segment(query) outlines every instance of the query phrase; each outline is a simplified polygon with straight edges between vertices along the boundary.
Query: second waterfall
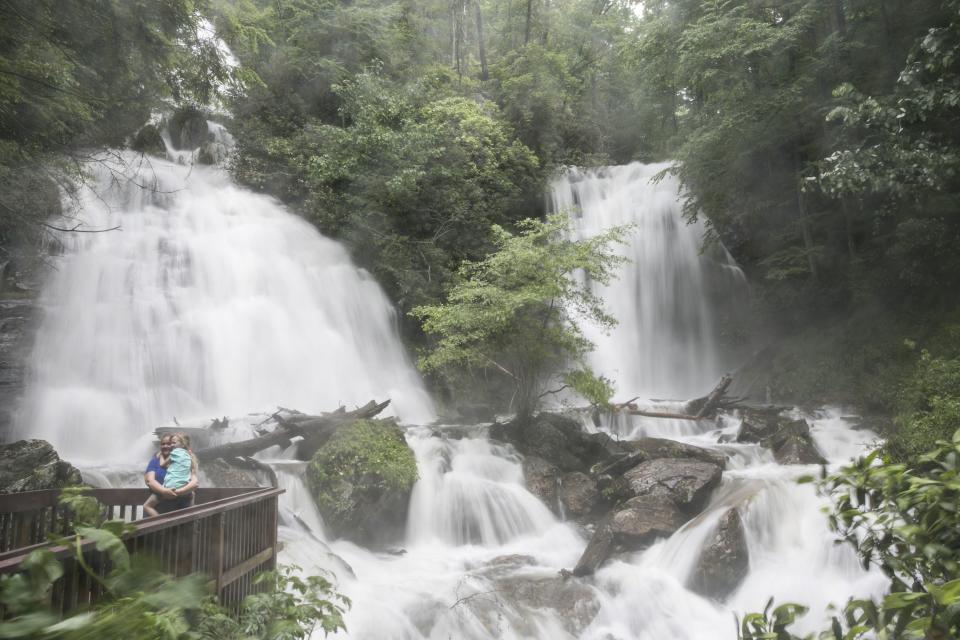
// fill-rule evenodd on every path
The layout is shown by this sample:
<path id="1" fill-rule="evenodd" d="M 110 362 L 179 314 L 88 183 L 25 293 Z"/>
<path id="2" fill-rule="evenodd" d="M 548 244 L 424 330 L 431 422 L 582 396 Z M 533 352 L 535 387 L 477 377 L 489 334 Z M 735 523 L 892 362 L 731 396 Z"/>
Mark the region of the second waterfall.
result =
<path id="1" fill-rule="evenodd" d="M 597 292 L 619 323 L 609 335 L 586 326 L 587 335 L 597 346 L 590 360 L 596 372 L 616 381 L 618 396 L 650 398 L 687 398 L 705 394 L 732 362 L 740 344 L 722 338 L 723 328 L 737 325 L 747 299 L 746 279 L 721 245 L 702 252 L 704 225 L 700 222 L 685 224 L 680 214 L 679 185 L 670 175 L 660 176 L 669 164 L 635 164 L 584 170 L 571 168 L 552 182 L 550 192 L 552 210 L 570 215 L 576 237 L 589 237 L 614 226 L 629 225 L 626 242 L 620 252 L 629 260 L 613 283 Z"/>

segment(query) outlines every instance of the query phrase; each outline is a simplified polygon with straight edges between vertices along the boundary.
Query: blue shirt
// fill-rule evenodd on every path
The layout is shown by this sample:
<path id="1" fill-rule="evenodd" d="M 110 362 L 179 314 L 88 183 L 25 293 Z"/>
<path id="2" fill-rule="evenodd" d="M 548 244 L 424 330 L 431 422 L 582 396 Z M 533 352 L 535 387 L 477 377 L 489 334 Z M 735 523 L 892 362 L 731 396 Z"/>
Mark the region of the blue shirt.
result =
<path id="1" fill-rule="evenodd" d="M 160 465 L 160 462 L 157 456 L 152 456 L 144 473 L 154 472 L 156 481 L 161 485 L 163 485 L 167 471 L 164 467 Z"/>

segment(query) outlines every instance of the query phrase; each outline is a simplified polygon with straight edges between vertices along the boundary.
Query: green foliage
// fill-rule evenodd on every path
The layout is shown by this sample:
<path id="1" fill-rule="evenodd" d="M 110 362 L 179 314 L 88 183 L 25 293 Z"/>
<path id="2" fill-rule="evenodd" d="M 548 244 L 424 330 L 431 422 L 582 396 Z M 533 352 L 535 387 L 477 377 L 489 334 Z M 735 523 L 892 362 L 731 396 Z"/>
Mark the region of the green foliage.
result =
<path id="1" fill-rule="evenodd" d="M 960 235 L 957 219 L 957 137 L 955 129 L 960 81 L 957 69 L 958 32 L 955 1 L 885 2 L 807 0 L 698 2 L 648 2 L 635 41 L 622 47 L 643 72 L 637 82 L 649 108 L 637 111 L 647 126 L 669 133 L 653 146 L 676 159 L 674 170 L 686 187 L 686 215 L 705 217 L 711 237 L 720 239 L 754 278 L 762 312 L 791 331 L 827 313 L 846 314 L 864 303 L 881 302 L 895 314 L 915 304 L 954 304 L 959 265 L 954 247 Z"/>
<path id="2" fill-rule="evenodd" d="M 0 253 L 30 255 L 43 233 L 42 223 L 60 211 L 60 186 L 68 188 L 71 180 L 81 177 L 80 167 L 89 148 L 101 146 L 120 147 L 165 101 L 208 103 L 221 88 L 232 84 L 233 74 L 213 40 L 201 36 L 199 21 L 206 2 L 189 0 L 7 0 L 0 7 Z"/>
<path id="3" fill-rule="evenodd" d="M 834 617 L 831 629 L 816 636 L 822 640 L 855 640 L 864 638 L 919 639 L 956 638 L 960 633 L 960 508 L 960 432 L 959 428 L 949 441 L 942 440 L 910 467 L 904 464 L 879 464 L 878 452 L 872 453 L 827 479 L 820 488 L 834 500 L 829 522 L 839 536 L 854 547 L 865 566 L 876 565 L 890 580 L 890 593 L 879 602 L 853 599 L 846 605 L 841 616 Z M 750 614 L 744 618 L 739 637 L 748 640 L 771 638 L 793 640 L 798 638 L 787 629 L 795 614 L 805 611 L 795 605 L 782 605 L 770 616 L 769 605 L 763 614 Z M 792 607 L 788 616 L 780 615 L 784 607 Z"/>
<path id="4" fill-rule="evenodd" d="M 325 635 L 345 628 L 342 616 L 345 607 L 349 607 L 350 600 L 337 593 L 329 581 L 320 576 L 299 577 L 299 567 L 287 565 L 275 571 L 261 573 L 254 581 L 265 590 L 249 596 L 244 600 L 239 616 L 235 618 L 216 608 L 208 606 L 201 620 L 198 631 L 204 640 L 223 640 L 268 638 L 272 640 L 300 640 L 310 638 L 319 625 Z"/>
<path id="5" fill-rule="evenodd" d="M 176 579 L 158 570 L 151 559 L 141 554 L 131 556 L 121 538 L 131 526 L 122 520 L 102 522 L 101 507 L 95 499 L 84 495 L 84 486 L 65 489 L 62 504 L 70 509 L 77 522 L 83 522 L 72 536 L 55 539 L 56 543 L 73 550 L 73 557 L 88 579 L 101 585 L 103 593 L 95 607 L 63 618 L 48 605 L 53 584 L 64 574 L 60 561 L 48 548 L 30 552 L 17 573 L 0 576 L 0 605 L 8 617 L 0 626 L 0 639 L 87 640 L 95 638 L 129 638 L 133 640 L 296 640 L 308 638 L 317 626 L 329 633 L 343 628 L 343 606 L 349 606 L 349 601 L 337 593 L 326 579 L 319 577 L 299 578 L 294 567 L 282 567 L 277 571 L 260 574 L 257 579 L 264 590 L 245 599 L 236 618 L 215 604 L 208 578 L 197 573 Z M 103 578 L 86 563 L 80 545 L 90 543 L 108 559 L 110 570 Z"/>
<path id="6" fill-rule="evenodd" d="M 617 228 L 591 239 L 577 242 L 568 238 L 566 217 L 557 214 L 544 222 L 528 220 L 520 224 L 521 232 L 515 235 L 500 227 L 494 227 L 497 250 L 482 261 L 463 264 L 459 281 L 450 289 L 446 304 L 418 307 L 411 312 L 423 321 L 424 332 L 436 338 L 435 346 L 419 360 L 424 370 L 445 375 L 454 380 L 462 368 L 479 368 L 507 376 L 515 388 L 513 404 L 519 414 L 528 415 L 535 409 L 541 388 L 551 377 L 573 368 L 583 371 L 583 358 L 593 345 L 582 334 L 579 323 L 586 320 L 608 328 L 615 322 L 584 281 L 573 276 L 581 269 L 591 281 L 607 284 L 622 261 L 609 247 L 622 237 L 623 229 Z M 600 391 L 595 384 L 593 396 L 608 395 L 609 388 Z M 587 380 L 587 375 L 571 374 L 573 380 Z"/>
<path id="7" fill-rule="evenodd" d="M 788 632 L 788 627 L 794 623 L 796 619 L 807 612 L 807 608 L 799 605 L 789 603 L 780 605 L 773 609 L 773 599 L 770 599 L 762 613 L 748 613 L 739 624 L 737 631 L 738 640 L 790 640 L 795 637 Z"/>
<path id="8" fill-rule="evenodd" d="M 906 375 L 897 395 L 897 414 L 895 421 L 898 428 L 894 431 L 886 445 L 886 450 L 896 459 L 914 461 L 933 448 L 938 441 L 948 439 L 960 423 L 960 356 L 954 352 L 953 357 L 933 357 L 929 351 L 923 349 L 911 375 Z"/>
<path id="9" fill-rule="evenodd" d="M 363 72 L 330 88 L 339 101 L 340 124 L 326 124 L 315 120 L 297 132 L 274 136 L 250 131 L 242 132 L 235 172 L 240 179 L 258 187 L 282 190 L 280 195 L 327 234 L 347 242 L 359 263 L 369 269 L 403 311 L 438 298 L 462 259 L 478 259 L 489 249 L 491 224 L 510 224 L 521 215 L 528 194 L 539 179 L 538 164 L 531 151 L 515 140 L 493 103 L 449 95 L 450 74 L 437 68 L 422 79 L 408 85 L 395 84 L 380 72 Z M 278 172 L 296 179 L 280 184 L 271 177 Z"/>
<path id="10" fill-rule="evenodd" d="M 316 452 L 307 468 L 306 477 L 318 506 L 325 517 L 335 518 L 354 507 L 351 491 L 384 492 L 409 491 L 417 480 L 418 474 L 415 457 L 395 424 L 389 421 L 360 420 L 347 427 L 338 430 L 330 440 Z"/>
<path id="11" fill-rule="evenodd" d="M 563 382 L 582 396 L 593 406 L 607 408 L 612 397 L 615 391 L 613 381 L 601 375 L 597 375 L 587 369 L 579 369 L 571 371 L 564 372 L 562 376 Z"/>

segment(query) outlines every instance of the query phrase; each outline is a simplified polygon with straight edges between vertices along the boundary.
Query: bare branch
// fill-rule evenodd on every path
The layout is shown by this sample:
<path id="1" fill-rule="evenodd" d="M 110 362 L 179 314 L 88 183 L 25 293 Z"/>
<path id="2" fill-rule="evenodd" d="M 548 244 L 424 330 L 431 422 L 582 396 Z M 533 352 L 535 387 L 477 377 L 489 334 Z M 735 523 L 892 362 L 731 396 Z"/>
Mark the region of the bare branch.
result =
<path id="1" fill-rule="evenodd" d="M 57 231 L 69 233 L 102 233 L 121 229 L 120 225 L 105 229 L 79 229 L 84 223 L 80 222 L 71 228 L 63 228 L 44 223 L 41 224 L 45 227 Z"/>

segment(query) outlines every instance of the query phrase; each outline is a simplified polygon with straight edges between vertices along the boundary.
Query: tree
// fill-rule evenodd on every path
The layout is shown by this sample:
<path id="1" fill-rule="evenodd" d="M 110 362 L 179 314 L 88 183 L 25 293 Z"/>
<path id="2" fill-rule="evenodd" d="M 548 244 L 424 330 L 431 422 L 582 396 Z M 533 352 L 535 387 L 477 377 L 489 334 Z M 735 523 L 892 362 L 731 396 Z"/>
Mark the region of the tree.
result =
<path id="1" fill-rule="evenodd" d="M 454 381 L 461 368 L 477 368 L 507 377 L 514 389 L 511 405 L 520 417 L 530 416 L 538 404 L 544 384 L 558 375 L 575 388 L 593 396 L 592 401 L 605 402 L 612 392 L 607 384 L 600 384 L 583 361 L 592 346 L 579 327 L 584 320 L 610 328 L 616 321 L 604 311 L 602 301 L 590 291 L 589 282 L 608 283 L 623 260 L 611 250 L 611 244 L 620 241 L 624 230 L 618 227 L 586 241 L 569 240 L 567 220 L 557 214 L 544 221 L 523 220 L 516 235 L 496 225 L 493 229 L 496 251 L 479 262 L 466 263 L 460 269 L 458 282 L 451 288 L 444 304 L 417 307 L 411 313 L 422 321 L 425 333 L 437 340 L 430 351 L 419 360 L 424 371 L 441 373 Z M 574 277 L 581 270 L 586 279 Z"/>

